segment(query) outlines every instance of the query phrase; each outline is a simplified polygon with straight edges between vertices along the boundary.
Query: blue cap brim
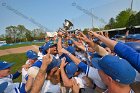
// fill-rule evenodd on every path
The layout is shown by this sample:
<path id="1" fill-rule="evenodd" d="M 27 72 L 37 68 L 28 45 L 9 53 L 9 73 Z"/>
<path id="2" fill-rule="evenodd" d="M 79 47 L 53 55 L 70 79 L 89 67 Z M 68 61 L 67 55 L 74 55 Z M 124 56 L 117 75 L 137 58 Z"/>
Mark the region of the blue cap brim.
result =
<path id="1" fill-rule="evenodd" d="M 67 75 L 69 79 L 73 77 L 75 75 L 69 74 L 67 74 Z"/>
<path id="2" fill-rule="evenodd" d="M 94 58 L 93 57 L 92 62 L 93 67 L 99 70 L 101 70 L 100 65 L 99 67 L 98 62 L 102 59 L 100 58 Z"/>
<path id="3" fill-rule="evenodd" d="M 8 82 L 2 82 L 4 83 L 0 84 L 0 93 L 3 93 L 6 88 L 7 88 L 8 84 Z"/>
<path id="4" fill-rule="evenodd" d="M 16 63 L 9 63 L 8 65 L 3 68 L 4 69 L 6 69 L 14 65 Z"/>

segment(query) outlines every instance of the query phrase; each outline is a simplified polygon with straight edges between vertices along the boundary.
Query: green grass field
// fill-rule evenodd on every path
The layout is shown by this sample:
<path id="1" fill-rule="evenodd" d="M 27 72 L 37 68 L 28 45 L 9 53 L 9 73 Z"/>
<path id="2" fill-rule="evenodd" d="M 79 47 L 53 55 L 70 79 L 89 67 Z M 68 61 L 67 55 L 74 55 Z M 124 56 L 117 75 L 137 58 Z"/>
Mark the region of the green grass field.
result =
<path id="1" fill-rule="evenodd" d="M 40 43 L 35 43 L 23 44 L 19 44 L 8 46 L 0 46 L 0 50 L 8 49 L 12 48 L 16 48 L 26 46 L 36 45 L 40 46 L 44 44 L 44 42 Z"/>
<path id="2" fill-rule="evenodd" d="M 2 56 L 0 56 L 0 60 L 6 61 L 9 62 L 14 62 L 15 63 L 11 69 L 12 70 L 11 73 L 13 73 L 17 71 L 19 69 L 20 69 L 23 64 L 25 64 L 25 63 L 27 59 L 25 53 L 20 53 L 18 54 L 13 54 Z M 14 82 L 18 82 L 16 81 L 21 82 L 21 75 L 19 78 L 14 80 Z"/>

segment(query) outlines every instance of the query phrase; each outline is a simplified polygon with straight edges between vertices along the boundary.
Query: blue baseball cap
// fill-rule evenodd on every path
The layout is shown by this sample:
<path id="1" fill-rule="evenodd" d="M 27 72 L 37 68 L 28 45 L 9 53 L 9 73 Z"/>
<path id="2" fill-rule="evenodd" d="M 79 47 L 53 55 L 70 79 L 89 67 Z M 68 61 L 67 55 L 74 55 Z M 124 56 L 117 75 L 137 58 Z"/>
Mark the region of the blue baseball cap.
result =
<path id="1" fill-rule="evenodd" d="M 56 59 L 56 58 L 53 58 L 51 63 L 49 64 L 47 68 L 47 72 L 51 71 L 54 67 L 59 67 L 61 62 L 59 62 L 61 61 Z"/>
<path id="2" fill-rule="evenodd" d="M 133 37 L 133 39 L 138 40 L 140 40 L 140 34 L 134 34 Z"/>
<path id="3" fill-rule="evenodd" d="M 74 54 L 76 50 L 75 49 L 73 46 L 69 46 L 65 49 L 68 51 L 72 54 Z"/>
<path id="4" fill-rule="evenodd" d="M 28 50 L 26 53 L 27 58 L 33 51 L 32 50 Z"/>
<path id="5" fill-rule="evenodd" d="M 52 40 L 51 40 L 49 41 L 44 44 L 42 52 L 45 56 L 46 53 L 47 55 L 46 50 L 48 50 L 50 47 L 58 45 Z"/>
<path id="6" fill-rule="evenodd" d="M 110 39 L 116 41 L 116 38 L 113 37 Z"/>
<path id="7" fill-rule="evenodd" d="M 96 58 L 92 58 L 91 62 L 94 68 L 101 70 L 100 69 L 100 68 L 98 64 L 98 63 L 101 59 L 102 58 L 94 57 Z"/>
<path id="8" fill-rule="evenodd" d="M 126 39 L 132 39 L 133 38 L 133 34 L 128 34 L 130 35 L 126 36 Z"/>
<path id="9" fill-rule="evenodd" d="M 131 34 L 127 36 L 126 35 L 126 39 L 129 39 L 140 40 L 140 34 Z"/>
<path id="10" fill-rule="evenodd" d="M 107 47 L 105 43 L 101 43 L 100 46 L 104 48 L 106 48 Z"/>
<path id="11" fill-rule="evenodd" d="M 140 53 L 140 43 L 136 42 L 126 42 L 125 44 L 129 46 L 135 50 Z"/>
<path id="12" fill-rule="evenodd" d="M 129 63 L 129 62 L 124 59 L 118 57 L 118 56 L 107 55 L 105 56 L 98 62 L 98 66 L 95 68 L 99 68 L 99 70 L 103 70 L 105 74 L 106 74 L 112 78 L 113 80 L 122 84 L 130 84 L 134 82 L 136 75 L 136 73 L 134 69 Z"/>
<path id="13" fill-rule="evenodd" d="M 88 53 L 92 58 L 94 55 L 94 53 L 92 52 L 88 52 Z"/>
<path id="14" fill-rule="evenodd" d="M 100 58 L 103 57 L 98 54 L 98 53 L 94 53 L 93 56 L 95 58 Z"/>
<path id="15" fill-rule="evenodd" d="M 26 52 L 26 56 L 30 59 L 34 59 L 33 60 L 38 58 L 38 57 L 37 53 L 31 50 L 29 50 Z"/>
<path id="16" fill-rule="evenodd" d="M 0 84 L 0 93 L 3 93 L 6 88 L 7 88 L 8 84 L 8 82 L 4 82 Z"/>
<path id="17" fill-rule="evenodd" d="M 65 70 L 66 74 L 68 77 L 69 78 L 73 77 L 76 71 L 77 72 L 78 71 L 78 67 L 74 62 L 70 62 L 65 66 Z"/>
<path id="18" fill-rule="evenodd" d="M 43 50 L 43 46 L 40 46 L 39 49 L 40 50 L 42 51 Z"/>
<path id="19" fill-rule="evenodd" d="M 55 67 L 59 67 L 60 65 L 60 60 L 58 60 L 53 57 L 52 61 L 48 66 L 46 72 L 48 72 Z M 33 67 L 34 66 L 40 68 L 42 64 L 42 60 L 38 60 L 31 66 Z"/>
<path id="20" fill-rule="evenodd" d="M 9 63 L 5 61 L 0 61 L 0 70 L 3 70 L 8 68 L 12 66 L 14 63 Z"/>
<path id="21" fill-rule="evenodd" d="M 68 40 L 68 44 L 73 44 L 73 41 L 72 40 Z"/>

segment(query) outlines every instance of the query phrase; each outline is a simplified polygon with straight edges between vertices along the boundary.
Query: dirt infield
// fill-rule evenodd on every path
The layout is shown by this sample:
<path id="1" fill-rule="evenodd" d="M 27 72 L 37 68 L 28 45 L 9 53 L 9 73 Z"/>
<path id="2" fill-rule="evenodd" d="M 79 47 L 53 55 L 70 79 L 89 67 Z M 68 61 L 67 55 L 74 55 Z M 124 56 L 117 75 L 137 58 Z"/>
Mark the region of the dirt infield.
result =
<path id="1" fill-rule="evenodd" d="M 12 48 L 3 50 L 0 50 L 0 56 L 11 54 L 20 53 L 24 53 L 29 50 L 32 50 L 38 52 L 38 50 L 39 46 L 35 45 L 31 45 L 33 46 L 28 46 L 16 48 Z"/>

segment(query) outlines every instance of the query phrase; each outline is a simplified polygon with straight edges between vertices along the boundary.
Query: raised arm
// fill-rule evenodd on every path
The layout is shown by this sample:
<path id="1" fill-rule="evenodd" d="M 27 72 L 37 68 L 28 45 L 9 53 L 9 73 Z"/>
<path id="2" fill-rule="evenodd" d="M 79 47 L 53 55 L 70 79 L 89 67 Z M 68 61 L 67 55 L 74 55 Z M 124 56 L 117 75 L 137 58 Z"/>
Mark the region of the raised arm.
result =
<path id="1" fill-rule="evenodd" d="M 135 50 L 128 46 L 123 43 L 114 41 L 110 39 L 100 35 L 94 32 L 93 33 L 95 37 L 97 37 L 111 49 L 114 50 L 115 53 L 119 56 L 127 60 L 136 70 L 140 72 L 140 53 L 136 52 Z"/>
<path id="2" fill-rule="evenodd" d="M 62 49 L 62 37 L 63 33 L 62 32 L 58 32 L 58 37 L 59 37 L 57 45 L 57 49 L 60 56 L 61 55 L 63 54 L 59 51 Z"/>
<path id="3" fill-rule="evenodd" d="M 49 64 L 51 63 L 52 59 L 50 55 L 50 48 L 48 52 L 43 58 L 42 63 L 42 64 L 40 69 L 36 77 L 32 88 L 31 93 L 39 93 L 42 88 L 43 85 L 46 78 L 45 75 L 46 77 L 46 70 Z"/>
<path id="4" fill-rule="evenodd" d="M 115 41 L 110 39 L 105 37 L 105 36 L 100 35 L 95 32 L 92 32 L 94 36 L 98 38 L 104 43 L 112 50 L 114 49 L 114 46 L 118 43 Z"/>
<path id="5" fill-rule="evenodd" d="M 28 79 L 25 86 L 25 89 L 27 93 L 30 91 L 33 85 L 34 78 L 30 76 L 28 76 Z"/>
<path id="6" fill-rule="evenodd" d="M 103 56 L 108 55 L 108 52 L 102 47 L 98 45 L 92 41 L 87 38 L 83 33 L 79 33 L 83 36 L 80 38 L 84 41 L 92 48 L 98 53 L 99 53 L 100 56 Z"/>
<path id="7" fill-rule="evenodd" d="M 63 48 L 62 47 L 61 52 L 68 55 L 73 62 L 76 62 L 74 63 L 78 65 L 80 63 L 80 59 L 76 57 L 72 54 Z"/>
<path id="8" fill-rule="evenodd" d="M 71 89 L 72 85 L 72 80 L 68 78 L 64 70 L 64 66 L 65 67 L 67 63 L 66 63 L 64 58 L 62 58 L 62 61 L 60 66 L 61 74 L 62 79 L 65 87 L 70 87 Z"/>
<path id="9" fill-rule="evenodd" d="M 80 49 L 84 51 L 85 51 L 85 46 L 71 38 L 71 39 L 76 46 Z"/>

